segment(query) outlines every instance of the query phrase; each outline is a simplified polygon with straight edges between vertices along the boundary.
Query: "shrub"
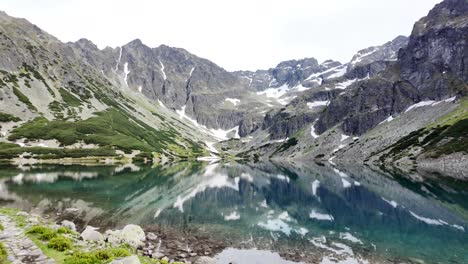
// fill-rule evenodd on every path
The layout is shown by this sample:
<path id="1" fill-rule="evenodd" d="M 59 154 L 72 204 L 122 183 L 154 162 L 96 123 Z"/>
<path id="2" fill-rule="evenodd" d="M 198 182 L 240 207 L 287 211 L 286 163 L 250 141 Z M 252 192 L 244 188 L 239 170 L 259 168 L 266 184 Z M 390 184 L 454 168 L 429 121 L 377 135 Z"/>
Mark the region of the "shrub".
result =
<path id="1" fill-rule="evenodd" d="M 121 247 L 115 248 L 102 249 L 90 252 L 77 252 L 72 255 L 68 257 L 64 260 L 64 264 L 87 264 L 106 263 L 116 258 L 126 257 L 131 255 L 127 248 Z"/>
<path id="2" fill-rule="evenodd" d="M 61 252 L 72 248 L 72 242 L 69 238 L 62 236 L 57 236 L 49 240 L 47 247 L 50 248 L 51 248 Z"/>
<path id="3" fill-rule="evenodd" d="M 29 234 L 33 234 L 38 235 L 38 238 L 42 240 L 49 240 L 56 237 L 57 235 L 56 231 L 48 227 L 42 226 L 33 226 L 25 233 Z"/>
<path id="4" fill-rule="evenodd" d="M 8 254 L 6 249 L 4 245 L 0 242 L 0 263 L 2 263 L 6 262 L 6 260 L 8 256 Z"/>
<path id="5" fill-rule="evenodd" d="M 70 229 L 66 227 L 60 227 L 57 229 L 57 233 L 60 234 L 73 234 L 74 232 Z"/>

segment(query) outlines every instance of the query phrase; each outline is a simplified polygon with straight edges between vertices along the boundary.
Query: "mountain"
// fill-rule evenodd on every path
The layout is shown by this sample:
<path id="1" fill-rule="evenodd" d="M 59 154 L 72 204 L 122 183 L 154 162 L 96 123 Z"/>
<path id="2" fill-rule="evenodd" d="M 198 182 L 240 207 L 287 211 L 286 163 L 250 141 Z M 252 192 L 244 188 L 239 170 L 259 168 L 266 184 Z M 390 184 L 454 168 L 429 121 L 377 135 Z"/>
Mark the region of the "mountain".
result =
<path id="1" fill-rule="evenodd" d="M 387 61 L 375 61 L 357 60 L 369 56 L 374 48 L 366 49 L 357 53 L 347 67 L 347 73 L 342 77 L 323 82 L 318 88 L 309 90 L 278 111 L 268 113 L 262 127 L 250 143 L 240 146 L 244 157 L 265 157 L 281 159 L 286 158 L 308 160 L 312 159 L 348 162 L 372 162 L 389 164 L 412 169 L 416 167 L 433 170 L 448 170 L 458 177 L 467 177 L 466 157 L 467 143 L 467 69 L 468 48 L 467 44 L 468 28 L 468 2 L 464 0 L 446 0 L 434 7 L 427 16 L 417 21 L 407 44 L 399 50 L 397 60 L 393 61 L 393 52 L 381 52 L 381 54 L 391 54 Z M 392 47 L 392 43 L 402 43 L 398 38 L 383 46 Z"/>
<path id="2" fill-rule="evenodd" d="M 27 21 L 10 17 L 2 12 L 0 16 L 0 52 L 2 56 L 0 60 L 0 85 L 1 141 L 0 158 L 26 157 L 54 159 L 65 157 L 113 157 L 120 159 L 139 153 L 139 158 L 184 158 L 206 155 L 205 140 L 212 140 L 209 136 L 196 132 L 197 128 L 189 124 L 181 122 L 177 114 L 122 85 L 115 85 L 117 78 L 106 76 L 105 64 L 95 67 L 70 45 L 65 44 Z M 91 48 L 88 54 L 91 59 L 94 45 L 82 40 L 79 45 Z M 117 150 L 123 151 L 127 155 L 121 154 Z"/>
<path id="3" fill-rule="evenodd" d="M 152 49 L 136 39 L 120 47 L 100 49 L 87 38 L 65 44 L 24 19 L 14 18 L 0 12 L 0 75 L 0 158 L 50 158 L 95 156 L 120 161 L 128 159 L 192 159 L 207 155 L 232 156 L 239 158 L 284 160 L 374 163 L 394 166 L 407 170 L 419 169 L 436 170 L 449 170 L 451 174 L 466 177 L 466 148 L 468 52 L 467 45 L 468 9 L 466 0 L 444 0 L 416 23 L 410 37 L 399 36 L 389 42 L 360 50 L 346 64 L 331 59 L 320 63 L 314 58 L 284 61 L 270 69 L 230 72 L 210 61 L 199 57 L 183 49 L 162 45 Z"/>

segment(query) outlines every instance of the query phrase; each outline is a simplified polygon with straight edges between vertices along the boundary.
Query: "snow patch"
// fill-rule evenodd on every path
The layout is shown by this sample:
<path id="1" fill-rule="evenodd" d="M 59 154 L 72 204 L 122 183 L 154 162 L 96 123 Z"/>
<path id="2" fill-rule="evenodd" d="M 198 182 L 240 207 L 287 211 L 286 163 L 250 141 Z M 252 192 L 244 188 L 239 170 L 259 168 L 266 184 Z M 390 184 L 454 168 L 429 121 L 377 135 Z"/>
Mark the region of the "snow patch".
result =
<path id="1" fill-rule="evenodd" d="M 255 93 L 258 95 L 264 95 L 268 98 L 279 98 L 288 92 L 289 88 L 287 84 L 285 84 L 278 88 L 269 88 L 263 91 Z"/>
<path id="2" fill-rule="evenodd" d="M 342 178 L 342 180 L 343 188 L 347 188 L 351 187 L 351 183 L 346 180 Z"/>
<path id="3" fill-rule="evenodd" d="M 164 72 L 165 67 L 161 60 L 159 59 L 158 58 L 161 67 L 160 69 L 163 79 L 166 80 L 167 78 L 165 71 Z"/>
<path id="4" fill-rule="evenodd" d="M 240 99 L 232 98 L 226 98 L 225 101 L 227 101 L 231 103 L 235 106 L 240 103 Z"/>
<path id="5" fill-rule="evenodd" d="M 398 204 L 398 203 L 392 200 L 388 200 L 382 197 L 382 201 L 383 200 L 392 206 L 392 207 L 397 208 Z"/>
<path id="6" fill-rule="evenodd" d="M 308 109 L 313 109 L 314 107 L 325 106 L 329 105 L 330 101 L 316 101 L 312 102 L 308 102 L 307 105 L 310 108 Z"/>
<path id="7" fill-rule="evenodd" d="M 317 196 L 317 191 L 320 185 L 320 181 L 316 180 L 315 179 L 312 183 L 312 194 L 315 196 Z"/>
<path id="8" fill-rule="evenodd" d="M 394 119 L 393 116 L 390 115 L 388 118 L 378 124 L 379 125 L 384 124 L 382 123 L 390 122 Z"/>
<path id="9" fill-rule="evenodd" d="M 343 134 L 342 133 L 340 141 L 342 142 L 343 141 L 349 138 L 350 136 Z"/>
<path id="10" fill-rule="evenodd" d="M 239 220 L 240 218 L 240 214 L 237 212 L 235 211 L 230 214 L 226 216 L 224 216 L 224 220 L 228 221 Z"/>
<path id="11" fill-rule="evenodd" d="M 319 137 L 320 136 L 316 134 L 315 129 L 313 124 L 311 127 L 311 136 L 315 139 Z"/>
<path id="12" fill-rule="evenodd" d="M 313 209 L 309 215 L 310 218 L 322 221 L 334 221 L 334 217 L 333 216 L 328 214 L 324 214 L 317 212 Z"/>
<path id="13" fill-rule="evenodd" d="M 363 244 L 363 242 L 359 239 L 352 235 L 351 233 L 347 232 L 345 233 L 340 233 L 339 237 L 341 238 L 339 239 L 342 239 L 350 241 L 354 243 Z"/>
<path id="14" fill-rule="evenodd" d="M 128 87 L 128 81 L 127 83 L 128 77 L 128 75 L 130 72 L 128 68 L 128 63 L 127 61 L 124 65 L 124 81 L 127 87 Z"/>

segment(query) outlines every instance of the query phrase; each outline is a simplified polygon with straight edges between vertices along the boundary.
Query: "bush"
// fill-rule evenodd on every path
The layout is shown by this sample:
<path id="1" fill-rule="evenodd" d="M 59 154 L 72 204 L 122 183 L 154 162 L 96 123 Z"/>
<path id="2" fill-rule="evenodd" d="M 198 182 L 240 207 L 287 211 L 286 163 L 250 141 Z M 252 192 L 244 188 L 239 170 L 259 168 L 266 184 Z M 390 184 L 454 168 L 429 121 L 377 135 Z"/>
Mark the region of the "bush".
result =
<path id="1" fill-rule="evenodd" d="M 115 248 L 102 249 L 90 252 L 77 252 L 72 255 L 68 257 L 64 260 L 64 264 L 93 264 L 107 262 L 111 261 L 116 258 L 126 257 L 131 255 L 127 248 L 120 247 Z"/>
<path id="2" fill-rule="evenodd" d="M 66 227 L 60 227 L 57 229 L 57 233 L 60 234 L 73 234 L 74 232 L 70 229 Z"/>
<path id="3" fill-rule="evenodd" d="M 48 227 L 42 226 L 33 226 L 25 233 L 29 234 L 33 234 L 38 235 L 38 238 L 42 240 L 49 240 L 56 237 L 57 235 L 56 231 Z"/>
<path id="4" fill-rule="evenodd" d="M 3 225 L 0 223 L 0 231 L 3 231 L 4 229 Z"/>
<path id="5" fill-rule="evenodd" d="M 0 263 L 2 263 L 6 262 L 6 260 L 8 256 L 8 254 L 6 249 L 4 245 L 0 242 Z"/>
<path id="6" fill-rule="evenodd" d="M 17 117 L 10 114 L 0 112 L 0 122 L 9 122 L 11 121 L 16 122 L 21 121 L 21 119 Z"/>
<path id="7" fill-rule="evenodd" d="M 51 248 L 61 252 L 68 250 L 72 248 L 72 242 L 69 238 L 62 236 L 57 236 L 49 240 L 47 247 L 50 248 Z"/>

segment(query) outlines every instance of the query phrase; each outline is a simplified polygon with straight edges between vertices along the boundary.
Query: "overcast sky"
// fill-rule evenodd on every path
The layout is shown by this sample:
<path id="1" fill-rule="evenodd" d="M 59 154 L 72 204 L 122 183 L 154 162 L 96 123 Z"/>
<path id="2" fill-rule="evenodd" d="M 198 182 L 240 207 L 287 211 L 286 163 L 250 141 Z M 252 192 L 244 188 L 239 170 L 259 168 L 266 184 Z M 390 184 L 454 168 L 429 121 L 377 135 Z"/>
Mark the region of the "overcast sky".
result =
<path id="1" fill-rule="evenodd" d="M 229 1 L 217 0 L 77 0 L 0 0 L 0 8 L 13 16 L 25 18 L 65 42 L 86 38 L 97 44 L 100 48 L 121 46 L 139 37 L 147 46 L 155 47 L 161 44 L 183 48 L 201 57 L 209 59 L 228 70 L 254 69 L 265 69 L 276 66 L 280 61 L 308 57 L 315 57 L 321 62 L 327 59 L 334 59 L 343 62 L 349 61 L 356 51 L 369 46 L 382 44 L 399 35 L 409 35 L 415 21 L 426 14 L 439 0 L 233 0 Z"/>

